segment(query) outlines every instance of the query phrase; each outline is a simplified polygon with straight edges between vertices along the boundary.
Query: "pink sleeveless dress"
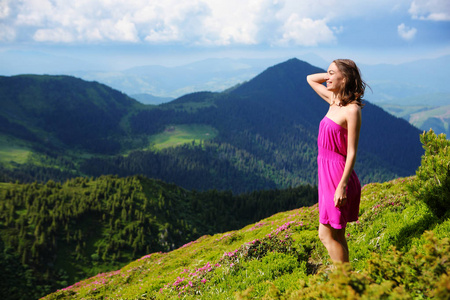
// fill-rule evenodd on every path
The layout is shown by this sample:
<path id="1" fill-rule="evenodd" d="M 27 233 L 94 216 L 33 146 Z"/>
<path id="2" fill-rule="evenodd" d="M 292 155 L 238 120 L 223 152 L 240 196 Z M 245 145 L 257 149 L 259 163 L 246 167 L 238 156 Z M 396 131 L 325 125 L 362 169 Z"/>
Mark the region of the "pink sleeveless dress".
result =
<path id="1" fill-rule="evenodd" d="M 327 224 L 336 229 L 341 229 L 346 227 L 347 223 L 358 220 L 359 209 L 361 193 L 361 186 L 358 177 L 353 169 L 347 185 L 347 203 L 342 207 L 335 207 L 334 202 L 334 195 L 337 187 L 342 177 L 345 165 L 347 150 L 347 129 L 344 128 L 325 116 L 320 123 L 318 138 L 318 172 L 319 222 L 323 224 Z"/>

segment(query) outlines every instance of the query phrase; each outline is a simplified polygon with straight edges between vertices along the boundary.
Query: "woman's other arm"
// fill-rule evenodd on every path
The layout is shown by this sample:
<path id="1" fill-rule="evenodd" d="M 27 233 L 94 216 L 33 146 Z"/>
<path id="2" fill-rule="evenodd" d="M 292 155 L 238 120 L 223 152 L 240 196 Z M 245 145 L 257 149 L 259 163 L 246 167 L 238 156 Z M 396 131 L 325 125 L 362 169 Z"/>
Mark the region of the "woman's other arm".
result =
<path id="1" fill-rule="evenodd" d="M 312 74 L 307 76 L 307 81 L 308 83 L 314 90 L 318 95 L 330 104 L 331 104 L 331 96 L 332 94 L 329 90 L 328 92 L 327 88 L 322 84 L 328 80 L 328 74 L 326 73 L 315 73 L 317 74 Z"/>

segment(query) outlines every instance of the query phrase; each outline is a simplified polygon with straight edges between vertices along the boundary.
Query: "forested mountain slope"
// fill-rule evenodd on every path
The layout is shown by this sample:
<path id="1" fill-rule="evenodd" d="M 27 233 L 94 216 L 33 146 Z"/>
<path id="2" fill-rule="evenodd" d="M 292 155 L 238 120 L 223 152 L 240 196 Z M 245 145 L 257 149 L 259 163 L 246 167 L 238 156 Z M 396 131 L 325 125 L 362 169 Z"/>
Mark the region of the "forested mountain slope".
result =
<path id="1" fill-rule="evenodd" d="M 125 95 L 106 86 L 95 82 L 87 82 L 70 76 L 23 75 L 10 77 L 0 77 L 0 101 L 2 109 L 0 111 L 0 133 L 8 134 L 34 141 L 38 140 L 42 147 L 69 147 L 97 153 L 116 153 L 121 147 L 118 137 L 126 136 L 126 127 L 121 124 L 122 119 L 135 108 L 143 107 L 143 105 Z"/>
<path id="2" fill-rule="evenodd" d="M 207 124 L 217 129 L 219 133 L 216 138 L 203 149 L 213 161 L 217 157 L 224 158 L 240 171 L 249 171 L 267 181 L 266 185 L 291 186 L 304 182 L 316 182 L 316 138 L 319 122 L 326 113 L 328 105 L 319 98 L 307 84 L 305 80 L 307 74 L 324 71 L 298 60 L 293 59 L 270 68 L 250 81 L 223 93 L 198 93 L 188 95 L 148 111 L 143 111 L 130 118 L 133 131 L 140 133 L 152 133 L 162 130 L 154 124 L 177 124 L 198 123 Z M 419 140 L 419 131 L 404 120 L 391 115 L 367 101 L 363 111 L 363 122 L 356 170 L 363 182 L 381 181 L 401 176 L 411 175 L 418 165 L 422 151 Z M 123 167 L 116 170 L 122 174 L 129 174 L 129 169 L 134 165 L 130 158 L 119 161 Z M 214 180 L 214 173 L 206 179 Z M 104 160 L 102 166 L 108 165 L 108 160 Z M 90 167 L 95 167 L 96 163 L 90 163 Z M 177 182 L 184 186 L 182 180 Z"/>
<path id="3" fill-rule="evenodd" d="M 2 129 L 0 136 L 4 149 L 0 148 L 0 154 L 5 153 L 4 160 L 0 155 L 0 180 L 31 182 L 48 180 L 63 181 L 74 176 L 97 176 L 108 174 L 127 176 L 139 174 L 173 183 L 188 189 L 206 190 L 212 188 L 242 192 L 265 189 L 284 188 L 306 183 L 316 183 L 316 136 L 320 119 L 326 114 L 327 106 L 308 86 L 305 79 L 307 75 L 322 70 L 297 59 L 292 59 L 268 69 L 249 81 L 221 93 L 203 92 L 185 95 L 168 103 L 156 106 L 144 106 L 121 93 L 94 82 L 85 82 L 76 78 L 56 76 L 17 76 L 0 78 L 0 102 L 5 109 L 0 114 Z M 356 170 L 363 183 L 388 180 L 400 176 L 412 175 L 418 165 L 422 151 L 419 141 L 419 131 L 404 120 L 392 116 L 367 101 L 363 111 L 363 121 Z M 199 127 L 208 131 L 203 136 L 189 134 L 180 142 L 164 148 L 155 143 L 155 136 L 171 139 L 171 130 Z M 17 152 L 26 153 L 14 161 Z M 366 95 L 370 101 L 370 90 Z"/>

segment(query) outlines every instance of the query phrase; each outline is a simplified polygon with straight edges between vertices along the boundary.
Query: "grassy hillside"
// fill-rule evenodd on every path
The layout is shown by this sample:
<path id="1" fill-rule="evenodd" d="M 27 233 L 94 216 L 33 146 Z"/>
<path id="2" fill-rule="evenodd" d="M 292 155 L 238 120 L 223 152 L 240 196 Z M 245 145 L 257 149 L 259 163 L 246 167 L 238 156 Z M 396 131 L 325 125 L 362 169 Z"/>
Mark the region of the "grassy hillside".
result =
<path id="1" fill-rule="evenodd" d="M 57 289 L 98 273 L 117 269 L 147 253 L 172 250 L 203 235 L 236 229 L 277 212 L 312 204 L 317 200 L 317 189 L 313 186 L 301 186 L 289 189 L 254 192 L 248 194 L 234 195 L 230 192 L 213 190 L 202 192 L 188 191 L 174 185 L 140 176 L 121 178 L 114 176 L 103 176 L 98 178 L 77 178 L 69 180 L 62 184 L 51 181 L 41 184 L 0 183 L 0 270 L 0 295 L 11 295 L 7 299 L 35 299 Z"/>
<path id="2" fill-rule="evenodd" d="M 338 265 L 332 269 L 325 249 L 317 238 L 318 216 L 317 205 L 279 213 L 238 230 L 212 235 L 206 235 L 171 252 L 151 253 L 118 270 L 101 274 L 69 286 L 43 298 L 48 300 L 57 299 L 296 299 L 335 299 L 425 299 L 430 298 L 447 299 L 450 292 L 450 202 L 450 174 L 447 169 L 450 158 L 450 142 L 443 136 L 437 136 L 430 132 L 421 137 L 426 152 L 416 176 L 365 185 L 363 189 L 359 221 L 348 225 L 346 233 L 351 253 L 349 265 Z"/>

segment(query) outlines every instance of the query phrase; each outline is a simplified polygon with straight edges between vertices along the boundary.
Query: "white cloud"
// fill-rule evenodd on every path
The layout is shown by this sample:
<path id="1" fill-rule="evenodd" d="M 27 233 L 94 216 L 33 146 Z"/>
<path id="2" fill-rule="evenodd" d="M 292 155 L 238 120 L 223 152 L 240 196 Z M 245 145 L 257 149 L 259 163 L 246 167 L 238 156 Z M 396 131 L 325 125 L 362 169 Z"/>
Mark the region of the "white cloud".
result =
<path id="1" fill-rule="evenodd" d="M 215 0 L 208 1 L 210 12 L 206 17 L 203 24 L 205 29 L 205 33 L 201 38 L 207 43 L 222 45 L 227 45 L 235 43 L 239 44 L 250 45 L 268 41 L 272 38 L 273 28 L 280 27 L 280 22 L 276 21 L 275 17 L 280 7 L 277 1 L 265 0 L 253 0 L 247 1 L 231 0 L 227 1 Z M 269 30 L 267 26 L 273 26 Z"/>
<path id="2" fill-rule="evenodd" d="M 3 19 L 9 16 L 11 10 L 9 4 L 10 4 L 10 0 L 0 0 L 0 19 Z"/>
<path id="3" fill-rule="evenodd" d="M 17 6 L 18 13 L 16 19 L 16 24 L 20 26 L 43 26 L 45 21 L 52 18 L 57 18 L 60 14 L 54 14 L 54 10 L 53 6 L 51 2 L 47 0 L 25 0 L 23 1 L 18 1 Z"/>
<path id="4" fill-rule="evenodd" d="M 101 42 L 106 41 L 164 43 L 177 43 L 195 45 L 226 45 L 239 44 L 243 45 L 293 43 L 300 45 L 315 45 L 333 40 L 333 32 L 328 26 L 328 19 L 324 17 L 324 11 L 319 3 L 312 2 L 299 4 L 294 0 L 251 0 L 247 1 L 235 0 L 191 0 L 187 1 L 169 0 L 159 1 L 137 0 L 79 0 L 75 1 L 59 0 L 0 0 L 0 17 L 10 15 L 9 23 L 22 33 L 24 38 L 31 35 L 37 42 Z M 317 36 L 312 35 L 310 30 L 317 30 Z"/>
<path id="5" fill-rule="evenodd" d="M 295 44 L 305 46 L 316 46 L 321 43 L 328 43 L 335 40 L 333 33 L 329 28 L 324 20 L 314 20 L 307 18 L 301 18 L 296 14 L 292 14 L 285 23 L 283 27 L 284 32 L 281 41 L 280 39 L 281 44 L 293 42 Z"/>
<path id="6" fill-rule="evenodd" d="M 408 41 L 414 39 L 415 36 L 417 32 L 417 29 L 415 28 L 410 28 L 403 23 L 399 25 L 398 26 L 397 28 L 399 36 L 403 39 Z"/>
<path id="7" fill-rule="evenodd" d="M 411 4 L 409 11 L 413 19 L 425 20 L 438 21 L 450 21 L 450 0 L 414 0 Z"/>
<path id="8" fill-rule="evenodd" d="M 137 30 L 134 23 L 133 23 L 125 18 L 120 20 L 119 20 L 113 24 L 108 24 L 103 30 L 107 38 L 110 40 L 125 42 L 138 42 L 139 40 Z"/>
<path id="9" fill-rule="evenodd" d="M 69 32 L 61 28 L 57 28 L 55 29 L 40 29 L 36 31 L 33 37 L 35 41 L 42 42 L 51 42 L 60 43 L 58 42 L 68 43 L 73 42 L 75 39 L 73 35 Z"/>
<path id="10" fill-rule="evenodd" d="M 110 42 L 163 44 L 204 45 L 254 45 L 258 44 L 314 46 L 335 43 L 339 34 L 343 32 L 342 22 L 352 18 L 366 18 L 368 10 L 371 16 L 383 15 L 383 13 L 409 7 L 411 0 L 397 0 L 395 4 L 390 0 L 375 0 L 371 1 L 349 0 L 345 1 L 331 0 L 243 0 L 163 0 L 159 1 L 137 0 L 78 0 L 74 1 L 60 0 L 0 0 L 0 20 L 7 17 L 9 27 L 15 34 L 8 34 L 9 38 L 26 39 L 29 35 L 39 42 L 73 43 Z M 425 1 L 415 0 L 411 6 L 417 13 L 425 11 L 420 4 Z M 433 3 L 442 1 L 432 0 Z"/>
<path id="11" fill-rule="evenodd" d="M 179 42 L 184 42 L 191 43 L 199 39 L 200 33 L 207 29 L 203 25 L 204 20 L 210 13 L 208 6 L 200 1 L 196 1 L 182 2 L 174 0 L 167 0 L 163 2 L 149 4 L 140 12 L 134 13 L 134 20 L 140 24 L 141 32 L 144 36 L 146 41 L 154 43 Z"/>

